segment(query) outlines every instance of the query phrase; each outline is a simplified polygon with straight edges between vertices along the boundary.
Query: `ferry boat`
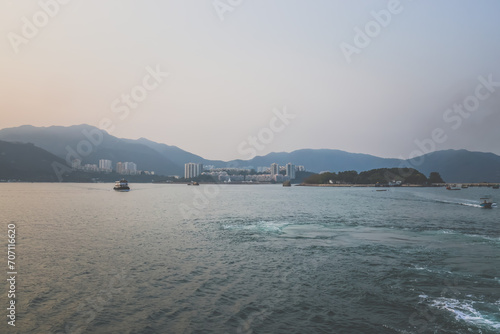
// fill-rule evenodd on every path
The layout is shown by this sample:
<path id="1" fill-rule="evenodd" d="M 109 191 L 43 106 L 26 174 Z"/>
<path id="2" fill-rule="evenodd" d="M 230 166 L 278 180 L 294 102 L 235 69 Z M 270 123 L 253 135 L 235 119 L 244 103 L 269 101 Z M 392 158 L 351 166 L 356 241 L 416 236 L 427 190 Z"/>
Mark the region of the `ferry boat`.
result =
<path id="1" fill-rule="evenodd" d="M 128 185 L 128 181 L 124 179 L 119 180 L 121 181 L 116 181 L 115 184 L 114 188 L 113 188 L 115 191 L 128 192 L 130 189 Z"/>

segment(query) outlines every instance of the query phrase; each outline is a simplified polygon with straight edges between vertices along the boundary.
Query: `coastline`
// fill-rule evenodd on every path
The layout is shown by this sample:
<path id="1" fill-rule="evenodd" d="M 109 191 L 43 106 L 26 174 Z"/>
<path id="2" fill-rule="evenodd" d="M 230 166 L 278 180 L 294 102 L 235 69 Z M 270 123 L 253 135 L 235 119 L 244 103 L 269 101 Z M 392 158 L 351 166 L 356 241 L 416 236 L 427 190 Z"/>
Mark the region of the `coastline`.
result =
<path id="1" fill-rule="evenodd" d="M 305 183 L 297 184 L 297 186 L 312 187 L 363 187 L 386 188 L 399 188 L 403 187 L 404 188 L 425 187 L 429 188 L 430 187 L 444 187 L 448 185 L 454 184 L 458 184 L 463 185 L 470 187 L 491 187 L 499 183 L 463 183 L 457 182 L 455 183 L 447 183 L 427 185 L 411 184 L 404 184 L 400 186 L 378 186 L 374 184 L 307 184 Z"/>
<path id="2" fill-rule="evenodd" d="M 296 186 L 313 187 L 364 187 L 385 188 L 397 188 L 406 187 L 404 188 L 411 187 L 439 187 L 441 186 L 427 185 L 417 185 L 409 184 L 411 185 L 391 186 L 378 186 L 374 184 L 309 184 L 301 183 L 303 184 L 299 184 Z"/>

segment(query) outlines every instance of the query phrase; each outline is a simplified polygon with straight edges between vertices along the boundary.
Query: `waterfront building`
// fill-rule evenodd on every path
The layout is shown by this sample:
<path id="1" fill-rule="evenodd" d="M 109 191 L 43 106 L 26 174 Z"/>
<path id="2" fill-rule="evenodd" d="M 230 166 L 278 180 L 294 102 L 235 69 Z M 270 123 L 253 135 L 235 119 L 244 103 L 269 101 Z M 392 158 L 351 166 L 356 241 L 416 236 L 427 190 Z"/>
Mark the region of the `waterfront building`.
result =
<path id="1" fill-rule="evenodd" d="M 133 162 L 124 162 L 125 170 L 126 170 L 126 174 L 136 174 L 137 172 L 137 165 Z"/>
<path id="2" fill-rule="evenodd" d="M 199 176 L 203 171 L 203 164 L 199 163 L 186 163 L 185 166 L 185 170 L 184 177 L 187 179 L 193 178 Z"/>
<path id="3" fill-rule="evenodd" d="M 274 176 L 279 174 L 279 165 L 277 163 L 273 163 L 272 165 L 271 163 L 271 175 Z"/>
<path id="4" fill-rule="evenodd" d="M 72 161 L 72 168 L 77 169 L 81 169 L 81 160 L 79 159 L 75 159 L 73 160 Z"/>
<path id="5" fill-rule="evenodd" d="M 137 169 L 137 165 L 133 162 L 117 162 L 116 165 L 116 172 L 119 174 L 133 175 L 138 173 Z"/>
<path id="6" fill-rule="evenodd" d="M 98 172 L 99 170 L 97 164 L 86 164 L 83 166 L 83 170 L 90 172 Z"/>
<path id="7" fill-rule="evenodd" d="M 104 159 L 100 159 L 99 162 L 99 168 L 101 171 L 110 172 L 112 171 L 112 161 L 110 160 Z"/>
<path id="8" fill-rule="evenodd" d="M 295 179 L 295 174 L 296 170 L 295 165 L 291 164 L 293 163 L 288 163 L 286 166 L 286 176 L 291 180 Z"/>

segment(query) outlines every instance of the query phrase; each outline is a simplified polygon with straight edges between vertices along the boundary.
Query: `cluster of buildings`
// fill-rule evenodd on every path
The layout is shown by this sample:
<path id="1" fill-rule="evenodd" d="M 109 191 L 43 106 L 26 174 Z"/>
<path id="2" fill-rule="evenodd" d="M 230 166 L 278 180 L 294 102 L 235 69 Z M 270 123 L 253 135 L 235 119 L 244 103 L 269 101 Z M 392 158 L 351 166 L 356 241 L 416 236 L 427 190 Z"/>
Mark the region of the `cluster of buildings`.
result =
<path id="1" fill-rule="evenodd" d="M 117 162 L 116 165 L 116 171 L 118 174 L 129 175 L 133 175 L 137 174 L 137 165 L 133 162 Z"/>
<path id="2" fill-rule="evenodd" d="M 72 168 L 88 172 L 104 172 L 108 173 L 113 171 L 113 164 L 111 160 L 104 159 L 100 159 L 98 164 L 86 164 L 82 165 L 82 161 L 79 159 L 74 159 L 72 162 Z M 137 165 L 133 162 L 117 162 L 115 167 L 115 171 L 119 174 L 126 175 L 137 175 L 143 173 L 149 175 L 154 175 L 154 171 L 142 171 L 137 169 Z"/>
<path id="3" fill-rule="evenodd" d="M 250 174 L 250 171 L 255 169 L 250 167 L 246 168 L 216 168 L 213 166 L 206 166 L 204 170 L 203 164 L 193 163 L 187 163 L 185 166 L 184 178 L 191 179 L 203 175 L 209 175 L 214 181 L 227 183 L 234 182 L 282 182 L 296 179 L 296 171 L 305 171 L 305 166 L 296 166 L 290 162 L 284 166 L 280 166 L 276 163 L 272 163 L 270 167 L 260 167 L 256 168 L 257 174 Z"/>

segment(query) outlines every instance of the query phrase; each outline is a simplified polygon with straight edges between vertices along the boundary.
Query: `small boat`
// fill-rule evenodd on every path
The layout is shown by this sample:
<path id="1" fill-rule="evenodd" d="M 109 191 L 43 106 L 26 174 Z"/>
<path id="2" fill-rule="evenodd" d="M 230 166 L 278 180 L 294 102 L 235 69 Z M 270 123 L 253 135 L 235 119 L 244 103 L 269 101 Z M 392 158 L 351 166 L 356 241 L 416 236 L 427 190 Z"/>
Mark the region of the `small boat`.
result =
<path id="1" fill-rule="evenodd" d="M 462 185 L 461 188 L 463 189 L 467 189 L 470 187 L 467 185 Z"/>
<path id="2" fill-rule="evenodd" d="M 128 185 L 128 181 L 124 179 L 119 180 L 121 181 L 116 181 L 113 189 L 116 191 L 124 192 L 128 192 L 130 189 Z"/>
<path id="3" fill-rule="evenodd" d="M 493 184 L 492 189 L 499 189 L 500 187 L 500 185 L 498 184 L 494 185 Z"/>
<path id="4" fill-rule="evenodd" d="M 291 187 L 291 182 L 290 181 L 287 181 L 283 182 L 283 187 Z"/>
<path id="5" fill-rule="evenodd" d="M 447 185 L 446 189 L 449 190 L 462 190 L 459 188 L 455 185 L 449 186 L 451 185 Z"/>
<path id="6" fill-rule="evenodd" d="M 193 185 L 194 186 L 199 186 L 199 183 L 195 181 L 193 181 L 187 184 L 189 186 Z"/>
<path id="7" fill-rule="evenodd" d="M 379 192 L 383 192 L 388 190 L 386 189 L 377 189 L 376 191 Z"/>
<path id="8" fill-rule="evenodd" d="M 486 208 L 491 209 L 493 204 L 493 203 L 490 196 L 485 196 L 480 198 L 480 205 L 482 208 Z"/>

